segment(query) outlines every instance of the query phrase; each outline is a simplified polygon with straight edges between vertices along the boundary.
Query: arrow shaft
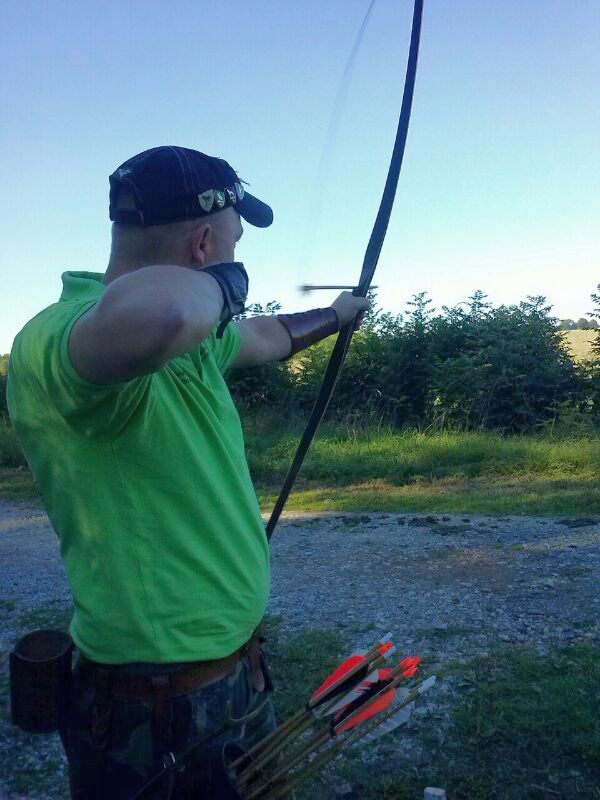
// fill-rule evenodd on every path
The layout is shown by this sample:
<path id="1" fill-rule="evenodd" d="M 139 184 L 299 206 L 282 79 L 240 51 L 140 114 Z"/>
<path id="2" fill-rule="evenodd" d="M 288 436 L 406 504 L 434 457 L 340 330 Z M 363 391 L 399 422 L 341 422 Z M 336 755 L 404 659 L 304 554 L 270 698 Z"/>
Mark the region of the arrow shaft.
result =
<path id="1" fill-rule="evenodd" d="M 353 285 L 324 285 L 304 284 L 299 287 L 302 291 L 307 292 L 318 290 L 354 290 L 358 288 L 357 286 Z M 369 287 L 373 289 L 379 288 L 376 286 Z"/>
<path id="2" fill-rule="evenodd" d="M 306 707 L 296 714 L 274 732 L 260 742 L 246 755 L 232 765 L 235 767 L 253 754 L 255 756 L 240 773 L 238 777 L 238 785 L 250 782 L 253 775 L 262 769 L 284 749 L 290 745 L 306 730 L 313 725 L 313 712 L 319 704 L 321 695 L 312 699 L 314 704 L 310 710 Z M 321 707 L 320 716 L 326 716 L 338 702 L 339 690 L 340 685 L 347 686 L 349 693 L 355 685 L 363 680 L 364 674 L 382 665 L 386 660 L 386 656 L 379 653 L 380 645 L 373 648 L 365 657 L 364 661 L 352 670 L 354 682 L 350 683 L 347 677 L 343 676 L 340 680 L 327 689 L 326 702 Z"/>
<path id="3" fill-rule="evenodd" d="M 281 780 L 288 772 L 302 762 L 310 753 L 324 745 L 333 735 L 330 729 L 315 734 L 307 744 L 279 765 L 277 770 L 273 774 L 265 783 L 255 789 L 247 795 L 247 800 L 254 800 L 264 792 Z"/>
<path id="4" fill-rule="evenodd" d="M 355 744 L 372 731 L 419 697 L 430 685 L 429 680 L 423 682 L 398 702 L 394 703 L 392 708 L 382 712 L 372 719 L 359 726 L 348 736 L 336 741 L 331 748 L 316 756 L 307 766 L 300 770 L 286 783 L 272 789 L 260 800 L 274 800 L 283 797 L 294 789 L 337 757 L 344 749 Z"/>

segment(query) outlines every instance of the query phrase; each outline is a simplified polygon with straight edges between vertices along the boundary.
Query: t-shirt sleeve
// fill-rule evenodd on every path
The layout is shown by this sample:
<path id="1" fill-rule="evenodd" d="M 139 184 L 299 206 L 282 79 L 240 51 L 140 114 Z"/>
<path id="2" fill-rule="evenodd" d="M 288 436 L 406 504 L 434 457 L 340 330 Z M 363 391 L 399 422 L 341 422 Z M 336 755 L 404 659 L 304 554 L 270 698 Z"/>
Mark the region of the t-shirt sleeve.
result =
<path id="1" fill-rule="evenodd" d="M 216 336 L 217 327 L 212 331 L 203 344 L 211 353 L 221 373 L 224 373 L 231 365 L 237 356 L 241 346 L 241 333 L 239 329 L 236 325 L 229 323 L 224 330 L 223 336 L 220 340 Z"/>
<path id="2" fill-rule="evenodd" d="M 74 368 L 68 350 L 69 337 L 76 321 L 97 302 L 92 301 L 82 305 L 78 303 L 75 308 L 63 310 L 60 306 L 54 314 L 48 314 L 45 319 L 39 319 L 28 352 L 29 366 L 40 380 L 44 392 L 60 414 L 75 426 L 79 426 L 88 434 L 105 432 L 117 433 L 148 407 L 152 398 L 152 375 L 145 375 L 123 382 L 101 385 L 85 380 Z"/>

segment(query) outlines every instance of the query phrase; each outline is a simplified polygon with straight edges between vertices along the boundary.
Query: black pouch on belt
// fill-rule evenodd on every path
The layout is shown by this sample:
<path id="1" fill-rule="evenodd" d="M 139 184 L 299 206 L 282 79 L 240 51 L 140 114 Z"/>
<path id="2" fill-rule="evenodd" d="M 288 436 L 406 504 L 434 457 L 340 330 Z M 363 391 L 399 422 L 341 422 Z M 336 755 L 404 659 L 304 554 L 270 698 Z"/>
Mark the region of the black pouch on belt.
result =
<path id="1" fill-rule="evenodd" d="M 19 640 L 10 654 L 10 680 L 11 722 L 28 733 L 48 733 L 56 730 L 66 711 L 72 672 L 72 656 L 74 645 L 69 634 L 56 630 L 45 629 L 35 631 L 26 635 Z"/>

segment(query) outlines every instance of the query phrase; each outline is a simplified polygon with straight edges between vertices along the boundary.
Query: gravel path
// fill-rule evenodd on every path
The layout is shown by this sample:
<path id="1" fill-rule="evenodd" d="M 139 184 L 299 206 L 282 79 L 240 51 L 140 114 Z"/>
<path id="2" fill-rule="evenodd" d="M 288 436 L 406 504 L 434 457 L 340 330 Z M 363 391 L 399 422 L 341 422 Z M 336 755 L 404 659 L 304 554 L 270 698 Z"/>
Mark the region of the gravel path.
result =
<path id="1" fill-rule="evenodd" d="M 351 644 L 370 645 L 378 632 L 393 630 L 400 649 L 424 656 L 432 668 L 449 660 L 467 662 L 475 656 L 485 655 L 500 642 L 527 644 L 540 652 L 577 639 L 600 643 L 598 580 L 600 576 L 600 520 L 446 515 L 431 516 L 398 514 L 288 514 L 280 525 L 272 544 L 273 586 L 270 613 L 281 615 L 283 635 L 307 628 L 341 630 Z M 6 656 L 17 637 L 69 603 L 70 595 L 59 555 L 58 542 L 42 509 L 0 500 L 0 652 L 0 680 L 6 693 Z M 0 721 L 0 800 L 63 798 L 65 764 L 57 737 L 26 737 L 9 727 L 5 706 Z M 15 774 L 24 777 L 10 793 L 6 787 L 15 785 Z M 439 708 L 440 696 L 428 708 Z M 40 752 L 46 760 L 40 769 Z"/>

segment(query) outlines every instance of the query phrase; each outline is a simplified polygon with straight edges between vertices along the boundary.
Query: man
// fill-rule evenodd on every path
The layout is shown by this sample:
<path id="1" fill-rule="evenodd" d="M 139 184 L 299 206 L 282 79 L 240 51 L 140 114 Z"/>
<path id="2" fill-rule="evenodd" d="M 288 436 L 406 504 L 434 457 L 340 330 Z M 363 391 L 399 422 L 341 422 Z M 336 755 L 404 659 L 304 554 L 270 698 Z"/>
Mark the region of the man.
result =
<path id="1" fill-rule="evenodd" d="M 131 158 L 110 175 L 111 257 L 106 273 L 64 272 L 61 299 L 35 316 L 15 338 L 9 366 L 8 401 L 13 423 L 59 539 L 76 610 L 69 629 L 78 651 L 68 712 L 60 731 L 69 761 L 72 798 L 129 800 L 149 784 L 142 797 L 226 796 L 218 787 L 219 755 L 225 741 L 249 746 L 274 727 L 273 707 L 266 697 L 264 663 L 254 634 L 265 610 L 269 588 L 268 546 L 245 458 L 240 422 L 222 375 L 230 367 L 258 365 L 286 357 L 338 330 L 368 309 L 368 301 L 345 292 L 327 309 L 231 322 L 244 307 L 249 279 L 234 253 L 243 231 L 240 218 L 261 228 L 272 224 L 272 209 L 245 191 L 235 171 L 224 161 L 181 147 L 157 147 Z M 185 761 L 185 771 L 152 780 L 164 766 L 197 742 L 201 744 Z"/>

